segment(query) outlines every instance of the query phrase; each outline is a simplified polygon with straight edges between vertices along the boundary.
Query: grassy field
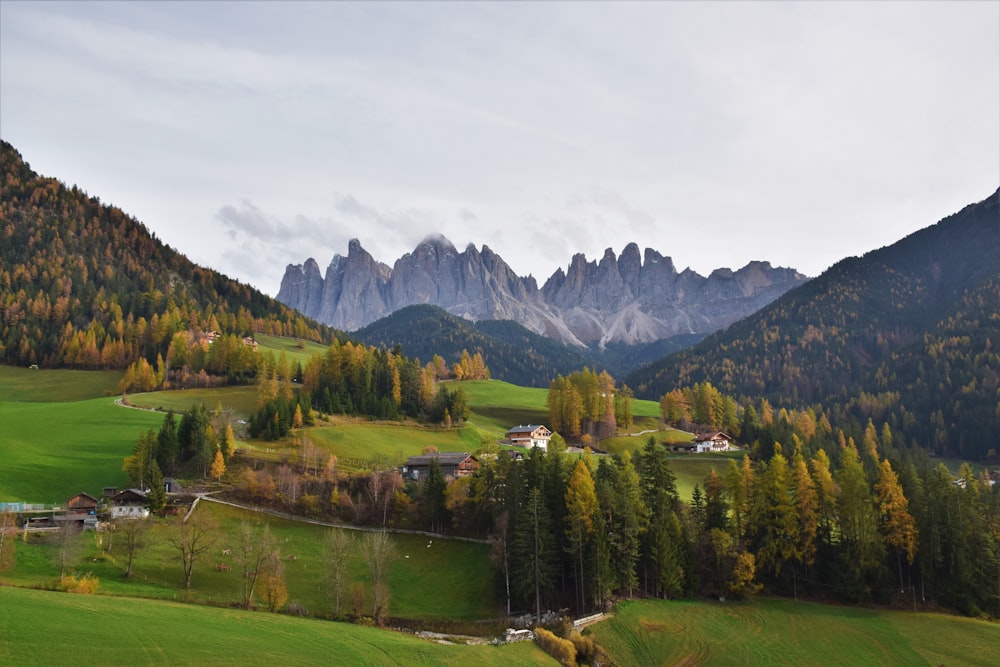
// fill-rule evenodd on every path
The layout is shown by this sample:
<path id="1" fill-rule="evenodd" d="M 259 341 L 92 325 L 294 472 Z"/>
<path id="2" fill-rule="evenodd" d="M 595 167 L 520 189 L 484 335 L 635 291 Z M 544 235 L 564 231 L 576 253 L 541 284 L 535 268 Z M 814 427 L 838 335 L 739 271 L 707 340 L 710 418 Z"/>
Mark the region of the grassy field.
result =
<path id="1" fill-rule="evenodd" d="M 124 565 L 120 558 L 100 550 L 97 540 L 107 538 L 93 533 L 84 533 L 73 565 L 78 573 L 89 572 L 101 580 L 101 592 L 121 596 L 178 599 L 227 606 L 240 601 L 242 579 L 237 573 L 239 566 L 232 556 L 223 556 L 223 550 L 238 548 L 241 521 L 245 519 L 258 523 L 265 520 L 264 515 L 215 503 L 200 502 L 196 512 L 212 516 L 218 526 L 217 539 L 212 548 L 196 563 L 190 592 L 183 591 L 183 578 L 176 548 L 168 544 L 169 523 L 156 521 L 147 547 L 138 552 L 132 579 L 123 579 Z M 488 565 L 488 545 L 437 538 L 431 541 L 423 535 L 393 534 L 398 558 L 392 564 L 389 582 L 392 596 L 390 614 L 401 618 L 477 620 L 498 617 L 501 604 Z M 296 555 L 296 561 L 284 561 L 289 600 L 314 615 L 333 614 L 333 606 L 326 583 L 324 546 L 327 532 L 334 529 L 308 523 L 265 517 L 284 557 Z M 29 587 L 43 586 L 58 578 L 58 546 L 51 541 L 34 534 L 27 544 L 17 544 L 17 569 L 0 575 L 0 582 Z M 368 590 L 368 570 L 358 551 L 349 560 L 350 579 L 360 583 Z M 216 563 L 230 564 L 231 573 L 217 571 Z M 340 611 L 351 611 L 346 594 Z M 362 532 L 348 531 L 353 538 L 360 539 Z"/>
<path id="2" fill-rule="evenodd" d="M 236 413 L 246 417 L 253 413 L 256 408 L 257 393 L 255 386 L 235 386 L 206 389 L 191 389 L 171 390 L 143 393 L 129 394 L 128 398 L 131 405 L 164 411 L 172 409 L 177 412 L 187 412 L 198 402 L 204 403 L 210 411 L 220 405 L 224 408 L 230 408 Z"/>
<path id="3" fill-rule="evenodd" d="M 0 402 L 0 422 L 3 432 L 0 443 L 0 501 L 15 501 L 61 503 L 72 495 L 81 491 L 98 494 L 104 486 L 122 486 L 126 481 L 121 469 L 123 458 L 130 454 L 138 436 L 147 429 L 159 429 L 163 419 L 162 414 L 128 409 L 115 405 L 113 397 L 60 403 L 26 403 Z"/>
<path id="4" fill-rule="evenodd" d="M 782 600 L 761 600 L 747 603 L 632 601 L 619 604 L 612 619 L 590 627 L 594 637 L 618 664 L 638 667 L 668 665 L 949 665 L 996 665 L 1000 641 L 1000 626 L 982 621 L 936 614 L 870 610 Z"/>
<path id="5" fill-rule="evenodd" d="M 277 359 L 283 350 L 289 362 L 293 364 L 297 362 L 305 366 L 310 358 L 317 353 L 322 354 L 326 352 L 327 346 L 314 342 L 262 334 L 255 334 L 255 338 L 259 344 L 259 351 L 264 352 L 272 351 Z"/>
<path id="6" fill-rule="evenodd" d="M 150 664 L 181 665 L 348 665 L 367 666 L 426 665 L 461 667 L 467 665 L 553 665 L 557 664 L 531 642 L 502 646 L 441 645 L 406 634 L 352 625 L 262 613 L 188 605 L 164 601 L 88 596 L 0 587 L 0 665 L 75 665 Z"/>
<path id="7" fill-rule="evenodd" d="M 77 401 L 117 394 L 117 385 L 123 374 L 116 371 L 82 371 L 63 369 L 54 370 L 46 369 L 31 369 L 19 367 L 0 365 L 0 402 L 60 402 Z"/>

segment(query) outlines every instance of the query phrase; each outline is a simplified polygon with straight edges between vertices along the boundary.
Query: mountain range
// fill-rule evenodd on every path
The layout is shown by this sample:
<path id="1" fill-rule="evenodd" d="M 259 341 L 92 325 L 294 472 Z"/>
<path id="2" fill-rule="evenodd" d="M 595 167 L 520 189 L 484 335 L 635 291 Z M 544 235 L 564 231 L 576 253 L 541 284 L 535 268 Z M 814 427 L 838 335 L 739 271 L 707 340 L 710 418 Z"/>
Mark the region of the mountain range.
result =
<path id="1" fill-rule="evenodd" d="M 472 243 L 461 253 L 443 236 L 430 236 L 390 266 L 375 260 L 356 239 L 349 242 L 347 257 L 336 254 L 323 274 L 313 257 L 300 265 L 288 265 L 276 299 L 320 322 L 345 331 L 357 330 L 408 306 L 430 303 L 467 320 L 513 320 L 535 333 L 575 347 L 603 348 L 611 343 L 642 344 L 686 334 L 708 335 L 758 310 L 808 278 L 793 269 L 773 267 L 765 261 L 753 261 L 737 271 L 721 268 L 704 277 L 688 268 L 678 273 L 671 258 L 647 248 L 642 256 L 636 243 L 629 243 L 618 257 L 609 247 L 600 261 L 589 261 L 582 253 L 574 256 L 566 272 L 560 268 L 539 288 L 533 277 L 518 277 L 502 258 L 485 245 L 479 251 Z"/>

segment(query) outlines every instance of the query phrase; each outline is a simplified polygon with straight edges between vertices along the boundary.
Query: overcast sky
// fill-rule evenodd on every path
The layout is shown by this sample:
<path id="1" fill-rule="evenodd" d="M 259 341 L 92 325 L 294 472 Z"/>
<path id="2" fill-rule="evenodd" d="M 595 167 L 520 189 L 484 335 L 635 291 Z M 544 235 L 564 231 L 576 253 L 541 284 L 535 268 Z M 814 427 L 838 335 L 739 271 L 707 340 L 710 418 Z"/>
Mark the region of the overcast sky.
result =
<path id="1" fill-rule="evenodd" d="M 276 295 L 286 265 L 314 257 L 323 268 L 355 238 L 377 259 L 390 264 L 431 233 L 444 234 L 458 247 L 489 245 L 519 274 L 545 279 L 579 252 L 594 260 L 633 241 L 703 274 L 761 259 L 815 276 L 840 259 L 888 244 L 992 193 L 1000 183 L 1000 2 L 514 2 L 415 2 L 51 3 L 2 0 L 0 4 L 0 132 L 39 173 L 73 184 L 128 212 L 192 259 Z"/>

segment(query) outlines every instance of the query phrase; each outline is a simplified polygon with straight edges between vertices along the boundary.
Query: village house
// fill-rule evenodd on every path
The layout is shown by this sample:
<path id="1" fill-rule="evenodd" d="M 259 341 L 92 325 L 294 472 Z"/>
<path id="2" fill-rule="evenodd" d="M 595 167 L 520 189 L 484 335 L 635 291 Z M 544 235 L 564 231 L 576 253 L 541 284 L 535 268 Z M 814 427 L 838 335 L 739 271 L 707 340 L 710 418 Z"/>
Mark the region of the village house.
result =
<path id="1" fill-rule="evenodd" d="M 471 475 L 479 468 L 479 463 L 475 456 L 469 453 L 432 453 L 423 455 L 409 457 L 402 470 L 404 477 L 411 480 L 418 481 L 426 477 L 429 472 L 432 461 L 437 460 L 445 477 L 449 479 Z"/>
<path id="2" fill-rule="evenodd" d="M 731 451 L 738 448 L 733 443 L 733 439 L 722 431 L 697 435 L 695 439 L 695 451 L 698 453 L 705 453 Z"/>
<path id="3" fill-rule="evenodd" d="M 141 490 L 132 488 L 123 490 L 112 496 L 110 500 L 111 504 L 110 515 L 112 519 L 131 518 L 144 518 L 148 517 L 150 513 L 146 505 L 147 501 L 147 493 Z"/>
<path id="4" fill-rule="evenodd" d="M 511 428 L 507 433 L 507 437 L 511 445 L 520 446 L 528 448 L 537 447 L 544 451 L 546 451 L 553 432 L 543 425 L 528 425 L 521 425 Z"/>
<path id="5" fill-rule="evenodd" d="M 67 500 L 65 505 L 67 514 L 95 515 L 99 503 L 98 499 L 86 492 L 82 492 L 73 496 Z"/>

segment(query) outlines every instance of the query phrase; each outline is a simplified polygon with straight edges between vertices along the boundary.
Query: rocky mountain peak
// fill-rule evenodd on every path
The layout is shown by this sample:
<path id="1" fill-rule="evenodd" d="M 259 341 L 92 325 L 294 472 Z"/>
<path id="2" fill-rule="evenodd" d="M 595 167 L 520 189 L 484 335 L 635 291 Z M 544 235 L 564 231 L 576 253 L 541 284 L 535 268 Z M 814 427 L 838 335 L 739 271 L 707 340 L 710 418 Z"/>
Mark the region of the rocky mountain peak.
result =
<path id="1" fill-rule="evenodd" d="M 419 304 L 433 304 L 465 319 L 511 319 L 536 332 L 573 345 L 647 342 L 681 333 L 709 333 L 744 317 L 806 279 L 793 269 L 774 268 L 766 261 L 754 261 L 735 272 L 727 268 L 714 270 L 706 279 L 688 268 L 678 275 L 672 259 L 648 247 L 641 254 L 638 244 L 628 243 L 619 257 L 608 247 L 599 261 L 590 261 L 582 252 L 574 255 L 565 271 L 560 266 L 539 289 L 533 277 L 518 277 L 506 262 L 485 244 L 479 250 L 471 243 L 461 252 L 445 237 L 436 233 L 423 239 L 413 250 L 397 259 L 391 268 L 368 255 L 356 238 L 349 241 L 347 258 L 335 255 L 323 279 L 315 260 L 309 259 L 302 265 L 288 265 L 277 299 L 333 327 L 352 331 L 404 307 Z"/>

